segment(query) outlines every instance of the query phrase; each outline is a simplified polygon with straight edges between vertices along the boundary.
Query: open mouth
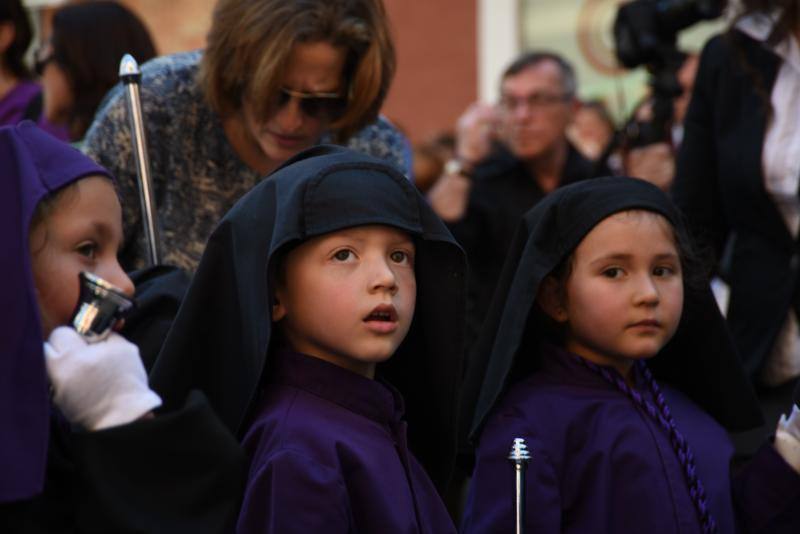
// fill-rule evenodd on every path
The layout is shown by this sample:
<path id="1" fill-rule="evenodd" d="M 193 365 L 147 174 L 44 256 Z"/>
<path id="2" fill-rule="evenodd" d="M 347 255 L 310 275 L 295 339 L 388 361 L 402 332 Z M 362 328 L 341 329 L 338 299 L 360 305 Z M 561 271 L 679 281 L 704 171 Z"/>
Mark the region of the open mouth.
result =
<path id="1" fill-rule="evenodd" d="M 373 321 L 380 322 L 396 322 L 398 319 L 397 313 L 393 305 L 379 305 L 370 312 L 364 319 L 365 322 L 369 322 Z"/>

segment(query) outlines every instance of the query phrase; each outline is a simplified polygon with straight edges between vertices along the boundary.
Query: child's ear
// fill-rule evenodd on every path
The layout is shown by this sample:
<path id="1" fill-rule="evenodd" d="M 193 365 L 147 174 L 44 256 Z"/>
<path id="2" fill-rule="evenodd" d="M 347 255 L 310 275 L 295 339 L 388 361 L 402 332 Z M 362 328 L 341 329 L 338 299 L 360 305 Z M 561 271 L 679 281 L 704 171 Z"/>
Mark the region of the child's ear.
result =
<path id="1" fill-rule="evenodd" d="M 286 316 L 287 312 L 286 308 L 281 302 L 281 292 L 276 290 L 275 295 L 273 299 L 271 316 L 273 322 L 277 322 L 281 320 Z"/>
<path id="2" fill-rule="evenodd" d="M 568 319 L 568 313 L 564 302 L 560 284 L 556 279 L 551 276 L 547 276 L 542 282 L 540 286 L 536 301 L 540 307 L 550 318 L 559 323 L 565 323 Z"/>

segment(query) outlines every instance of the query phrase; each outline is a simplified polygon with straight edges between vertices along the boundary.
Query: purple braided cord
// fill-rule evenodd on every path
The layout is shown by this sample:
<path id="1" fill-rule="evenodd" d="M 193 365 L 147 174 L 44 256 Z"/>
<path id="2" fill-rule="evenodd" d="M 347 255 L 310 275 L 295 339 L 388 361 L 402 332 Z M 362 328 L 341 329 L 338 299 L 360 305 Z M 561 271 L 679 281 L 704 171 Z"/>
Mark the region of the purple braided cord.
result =
<path id="1" fill-rule="evenodd" d="M 654 420 L 667 432 L 674 451 L 683 469 L 691 498 L 696 508 L 704 534 L 713 534 L 718 532 L 717 524 L 710 512 L 707 502 L 705 490 L 697 474 L 693 454 L 686 440 L 679 431 L 664 397 L 652 374 L 643 360 L 636 362 L 645 379 L 655 400 L 657 407 L 647 400 L 637 391 L 631 388 L 619 374 L 612 373 L 607 369 L 577 356 L 576 358 L 581 364 L 602 376 L 606 380 L 629 397 L 638 406 Z"/>

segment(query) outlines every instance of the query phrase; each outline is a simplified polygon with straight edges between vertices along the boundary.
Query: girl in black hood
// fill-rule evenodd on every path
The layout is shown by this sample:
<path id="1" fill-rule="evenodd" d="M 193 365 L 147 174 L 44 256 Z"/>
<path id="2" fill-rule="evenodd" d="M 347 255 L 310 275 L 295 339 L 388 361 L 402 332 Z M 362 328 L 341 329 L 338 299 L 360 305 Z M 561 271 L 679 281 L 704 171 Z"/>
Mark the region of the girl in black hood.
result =
<path id="1" fill-rule="evenodd" d="M 800 483 L 800 444 L 788 429 L 800 421 L 780 425 L 775 446 L 768 444 L 731 485 L 730 464 L 733 448 L 725 432 L 757 425 L 761 416 L 716 304 L 691 259 L 678 213 L 666 195 L 648 182 L 618 176 L 571 185 L 554 192 L 524 216 L 476 353 L 485 356 L 470 369 L 464 412 L 477 442 L 477 460 L 464 522 L 465 532 L 513 532 L 514 474 L 507 458 L 515 438 L 524 438 L 532 456 L 527 473 L 527 532 L 738 532 L 798 532 Z"/>

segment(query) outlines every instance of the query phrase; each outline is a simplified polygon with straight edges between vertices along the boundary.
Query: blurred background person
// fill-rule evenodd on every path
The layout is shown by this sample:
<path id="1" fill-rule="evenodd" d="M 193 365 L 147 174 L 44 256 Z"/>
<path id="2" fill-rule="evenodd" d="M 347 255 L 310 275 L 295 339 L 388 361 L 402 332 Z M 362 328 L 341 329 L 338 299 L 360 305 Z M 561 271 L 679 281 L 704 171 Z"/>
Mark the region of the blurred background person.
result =
<path id="1" fill-rule="evenodd" d="M 413 171 L 414 183 L 423 194 L 429 191 L 444 171 L 446 163 L 455 157 L 455 135 L 451 132 L 443 132 L 413 146 Z"/>
<path id="2" fill-rule="evenodd" d="M 13 125 L 25 118 L 35 118 L 26 115 L 26 110 L 36 96 L 41 92 L 41 87 L 31 79 L 31 74 L 24 60 L 26 52 L 32 40 L 32 29 L 27 13 L 19 0 L 3 0 L 0 4 L 0 125 Z"/>
<path id="3" fill-rule="evenodd" d="M 130 53 L 140 61 L 145 61 L 155 56 L 156 52 L 151 38 L 146 28 L 136 15 L 118 2 L 108 1 L 91 1 L 67 4 L 56 11 L 52 20 L 52 30 L 49 39 L 36 53 L 36 69 L 41 78 L 43 92 L 42 115 L 47 122 L 65 127 L 70 141 L 80 143 L 93 119 L 96 111 L 107 92 L 118 83 L 120 61 L 125 53 Z"/>
<path id="4" fill-rule="evenodd" d="M 612 140 L 616 130 L 616 125 L 606 105 L 602 100 L 595 99 L 581 102 L 574 115 L 572 122 L 567 129 L 567 136 L 570 142 L 580 151 L 583 156 L 592 161 L 598 160 Z"/>
<path id="5" fill-rule="evenodd" d="M 521 215 L 558 186 L 593 177 L 596 167 L 577 150 L 567 138 L 566 132 L 579 105 L 576 98 L 577 82 L 573 67 L 561 56 L 553 52 L 534 51 L 521 54 L 503 73 L 500 84 L 500 100 L 498 106 L 475 103 L 460 117 L 457 128 L 456 158 L 447 165 L 445 174 L 430 191 L 428 196 L 434 209 L 449 225 L 453 234 L 466 251 L 470 267 L 468 284 L 467 347 L 477 333 L 491 301 L 494 288 Z"/>
<path id="6" fill-rule="evenodd" d="M 298 152 L 324 141 L 347 143 L 357 150 L 386 159 L 408 174 L 410 151 L 405 137 L 378 115 L 395 71 L 395 54 L 384 7 L 380 0 L 220 0 L 215 7 L 205 50 L 164 56 L 142 67 L 142 104 L 165 262 L 193 271 L 211 232 L 223 214 L 255 184 Z M 123 202 L 125 241 L 121 254 L 123 265 L 130 269 L 144 265 L 145 251 L 124 92 L 119 88 L 100 111 L 87 136 L 86 152 L 116 174 Z"/>
<path id="7" fill-rule="evenodd" d="M 609 166 L 616 169 L 620 174 L 637 177 L 649 181 L 667 193 L 671 190 L 675 175 L 675 158 L 683 137 L 683 122 L 692 92 L 700 56 L 695 53 L 684 53 L 682 62 L 675 75 L 681 90 L 680 95 L 672 99 L 672 114 L 668 126 L 668 139 L 642 144 L 636 140 L 639 134 L 638 129 L 654 120 L 653 113 L 654 97 L 648 96 L 635 107 L 630 119 L 621 133 L 621 146 L 617 152 L 616 159 L 609 159 Z"/>
<path id="8" fill-rule="evenodd" d="M 767 422 L 791 407 L 791 391 L 800 374 L 800 332 L 797 325 L 800 306 L 800 196 L 800 123 L 796 120 L 800 112 L 800 3 L 795 0 L 743 0 L 727 32 L 710 40 L 703 49 L 691 101 L 684 122 L 683 139 L 678 157 L 674 195 L 698 237 L 710 246 L 718 263 L 718 271 L 730 286 L 727 320 L 743 362 L 757 388 Z M 739 438 L 739 453 L 748 455 L 771 428 L 767 428 Z"/>

